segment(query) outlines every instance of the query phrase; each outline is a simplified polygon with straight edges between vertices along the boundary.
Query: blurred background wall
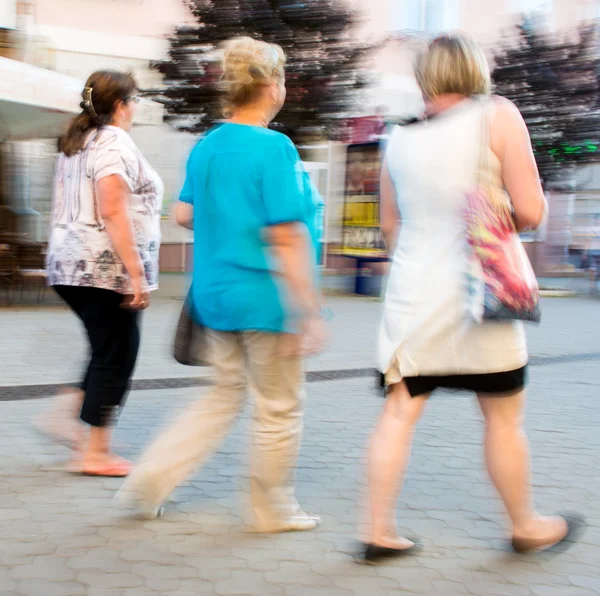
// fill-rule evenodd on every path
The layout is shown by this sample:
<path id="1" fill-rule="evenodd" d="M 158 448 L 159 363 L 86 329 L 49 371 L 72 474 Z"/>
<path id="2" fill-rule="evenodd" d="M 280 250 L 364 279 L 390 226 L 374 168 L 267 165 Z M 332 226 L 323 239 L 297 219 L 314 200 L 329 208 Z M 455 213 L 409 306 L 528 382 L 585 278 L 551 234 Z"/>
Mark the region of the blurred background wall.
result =
<path id="1" fill-rule="evenodd" d="M 152 63 L 166 58 L 169 46 L 167 37 L 176 25 L 194 22 L 180 0 L 3 0 L 0 4 L 0 54 L 74 77 L 82 82 L 94 69 L 109 68 L 134 71 L 142 87 L 157 87 L 162 83 L 159 73 L 151 68 Z M 522 14 L 537 14 L 544 17 L 545 25 L 558 39 L 570 35 L 582 20 L 600 18 L 600 0 L 368 0 L 339 0 L 349 2 L 362 12 L 364 19 L 358 27 L 357 36 L 385 41 L 370 59 L 369 67 L 375 82 L 357 109 L 357 116 L 372 115 L 381 109 L 391 121 L 420 113 L 422 102 L 412 74 L 414 53 L 427 36 L 443 30 L 459 29 L 467 31 L 482 44 L 493 63 L 493 48 L 514 41 L 516 23 Z M 50 201 L 56 142 L 52 140 L 4 141 L 0 146 L 2 196 L 26 215 L 19 225 L 36 240 L 45 241 Z M 165 181 L 166 195 L 162 265 L 164 270 L 179 270 L 184 267 L 189 235 L 171 223 L 168 207 L 177 196 L 182 179 L 186 157 L 197 138 L 162 126 L 134 128 L 133 136 Z M 314 171 L 330 168 L 336 171 L 319 175 L 319 181 L 330 201 L 328 230 L 330 242 L 338 242 L 344 155 L 340 147 L 323 148 L 303 153 L 320 165 Z M 599 213 L 600 174 L 593 164 L 578 172 L 575 192 L 563 193 L 557 202 L 557 212 L 569 225 L 583 214 Z"/>

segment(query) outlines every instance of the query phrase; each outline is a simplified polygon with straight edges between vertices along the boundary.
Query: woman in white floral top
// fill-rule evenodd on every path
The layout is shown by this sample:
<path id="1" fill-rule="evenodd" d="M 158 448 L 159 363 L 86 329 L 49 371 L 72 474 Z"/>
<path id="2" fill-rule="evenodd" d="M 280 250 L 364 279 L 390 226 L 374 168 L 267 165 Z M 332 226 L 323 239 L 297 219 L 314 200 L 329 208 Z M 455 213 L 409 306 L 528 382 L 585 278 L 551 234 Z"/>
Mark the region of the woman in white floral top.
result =
<path id="1" fill-rule="evenodd" d="M 91 359 L 80 390 L 74 401 L 81 410 L 81 420 L 91 426 L 88 443 L 78 440 L 79 454 L 76 470 L 87 475 L 126 476 L 131 464 L 111 452 L 111 429 L 129 387 L 139 348 L 139 312 L 149 306 L 150 292 L 158 286 L 158 252 L 160 241 L 160 215 L 164 188 L 159 177 L 144 158 L 128 133 L 131 128 L 137 99 L 137 84 L 131 75 L 112 71 L 101 71 L 90 75 L 83 92 L 82 110 L 61 140 L 55 181 L 47 266 L 50 284 L 81 320 L 86 330 L 91 350 Z M 64 436 L 68 427 L 51 424 L 45 428 Z"/>

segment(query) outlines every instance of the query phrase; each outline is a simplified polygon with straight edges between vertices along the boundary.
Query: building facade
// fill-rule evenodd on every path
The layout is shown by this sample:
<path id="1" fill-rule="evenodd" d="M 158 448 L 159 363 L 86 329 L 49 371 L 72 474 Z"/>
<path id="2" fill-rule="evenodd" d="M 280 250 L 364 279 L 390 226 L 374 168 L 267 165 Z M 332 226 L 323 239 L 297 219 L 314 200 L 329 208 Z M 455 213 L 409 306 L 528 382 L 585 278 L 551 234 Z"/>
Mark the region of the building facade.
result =
<path id="1" fill-rule="evenodd" d="M 108 68 L 133 71 L 142 87 L 154 87 L 161 84 L 160 76 L 150 65 L 167 57 L 168 35 L 176 25 L 193 21 L 181 0 L 3 0 L 0 5 L 0 31 L 18 28 L 23 41 L 9 50 L 15 58 L 74 77 L 82 81 L 94 70 Z M 489 3 L 478 0 L 370 0 L 367 9 L 363 0 L 347 0 L 364 12 L 365 18 L 359 34 L 374 39 L 389 39 L 383 48 L 373 56 L 371 68 L 380 79 L 364 103 L 364 115 L 375 114 L 382 106 L 390 117 L 401 118 L 417 114 L 422 108 L 422 100 L 412 73 L 412 62 L 417 48 L 427 37 L 444 30 L 465 30 L 481 43 L 492 60 L 492 50 L 500 43 L 510 43 L 521 13 L 536 13 L 545 15 L 548 27 L 556 32 L 572 30 L 581 20 L 600 17 L 600 0 L 495 0 Z M 165 181 L 166 193 L 162 263 L 164 269 L 175 270 L 184 266 L 189 234 L 175 226 L 169 218 L 169 204 L 176 199 L 181 183 L 186 157 L 196 138 L 163 125 L 158 127 L 137 127 L 133 133 L 135 140 Z M 5 158 L 19 164 L 11 180 L 3 181 L 13 194 L 27 194 L 30 207 L 43 216 L 49 212 L 51 181 L 55 157 L 55 141 L 32 143 L 4 143 Z M 334 242 L 339 209 L 331 204 L 329 228 Z M 40 241 L 44 238 L 46 223 L 42 216 L 32 232 Z M 596 190 L 588 185 L 586 196 L 595 196 Z M 592 208 L 587 202 L 586 213 Z M 336 172 L 332 180 L 341 177 Z"/>
<path id="2" fill-rule="evenodd" d="M 412 64 L 415 52 L 426 39 L 442 31 L 462 30 L 468 33 L 482 46 L 493 64 L 493 50 L 501 43 L 510 43 L 516 33 L 515 26 L 524 14 L 541 16 L 549 30 L 561 35 L 574 29 L 584 20 L 600 18 L 600 0 L 496 0 L 492 1 L 470 0 L 370 0 L 362 29 L 363 35 L 378 39 L 389 37 L 389 41 L 373 60 L 373 69 L 380 75 L 378 84 L 365 104 L 365 110 L 373 113 L 377 105 L 383 105 L 390 116 L 402 118 L 414 114 L 422 109 L 421 98 L 412 73 Z M 355 6 L 360 9 L 363 3 L 355 2 Z"/>
<path id="3" fill-rule="evenodd" d="M 180 0 L 20 0 L 1 0 L 0 27 L 11 31 L 3 52 L 5 56 L 71 76 L 83 83 L 94 70 L 111 69 L 133 72 L 141 88 L 152 88 L 161 84 L 161 75 L 151 67 L 152 63 L 167 58 L 168 36 L 177 25 L 189 22 L 191 17 Z M 29 234 L 37 240 L 44 240 L 51 200 L 50 191 L 56 153 L 56 141 L 52 140 L 3 143 L 2 151 L 6 174 L 3 181 L 4 189 L 13 202 L 37 214 L 26 226 Z M 162 261 L 166 269 L 179 269 L 183 266 L 181 245 L 189 239 L 188 233 L 175 226 L 169 216 L 171 203 L 178 193 L 187 154 L 196 139 L 190 135 L 176 132 L 167 125 L 134 127 L 132 136 L 165 182 L 165 215 L 163 225 L 163 250 Z"/>
<path id="4" fill-rule="evenodd" d="M 103 68 L 134 71 L 142 87 L 150 87 L 160 82 L 160 76 L 149 68 L 151 62 L 161 60 L 167 56 L 168 44 L 167 37 L 176 25 L 186 22 L 190 17 L 180 0 L 79 0 L 29 0 L 33 5 L 33 21 L 32 28 L 36 34 L 51 40 L 55 54 L 55 70 L 84 80 L 91 71 Z"/>
<path id="5" fill-rule="evenodd" d="M 575 35 L 579 24 L 586 21 L 600 19 L 600 0 L 495 0 L 491 2 L 476 0 L 370 0 L 369 5 L 369 18 L 365 26 L 365 33 L 377 37 L 390 36 L 390 40 L 374 59 L 374 69 L 381 74 L 379 84 L 365 104 L 365 110 L 371 113 L 383 106 L 391 118 L 404 118 L 418 114 L 423 108 L 421 97 L 412 73 L 412 65 L 416 50 L 429 38 L 442 31 L 463 30 L 484 47 L 493 68 L 493 52 L 500 44 L 512 44 L 516 35 L 516 25 L 524 15 L 531 15 L 539 18 L 548 32 L 562 39 Z M 539 271 L 549 268 L 567 273 L 579 262 L 579 254 L 588 250 L 600 250 L 600 166 L 590 165 L 580 169 L 573 181 L 571 192 L 549 192 L 550 216 L 548 226 L 534 242 L 532 237 L 527 247 Z"/>

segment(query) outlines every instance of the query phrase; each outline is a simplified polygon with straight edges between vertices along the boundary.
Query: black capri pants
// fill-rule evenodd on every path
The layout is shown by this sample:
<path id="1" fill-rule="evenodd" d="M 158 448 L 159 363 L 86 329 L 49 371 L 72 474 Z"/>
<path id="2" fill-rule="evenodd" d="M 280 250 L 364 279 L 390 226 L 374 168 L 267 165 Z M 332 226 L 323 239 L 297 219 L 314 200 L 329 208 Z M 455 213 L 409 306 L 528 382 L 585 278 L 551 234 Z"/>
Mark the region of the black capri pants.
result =
<path id="1" fill-rule="evenodd" d="M 113 423 L 129 389 L 139 350 L 140 339 L 139 322 L 139 313 L 122 307 L 123 295 L 109 290 L 90 287 L 64 286 L 53 286 L 56 292 L 81 320 L 86 330 L 91 350 L 91 358 L 81 387 L 84 392 L 84 398 L 80 419 L 91 426 L 103 427 Z"/>

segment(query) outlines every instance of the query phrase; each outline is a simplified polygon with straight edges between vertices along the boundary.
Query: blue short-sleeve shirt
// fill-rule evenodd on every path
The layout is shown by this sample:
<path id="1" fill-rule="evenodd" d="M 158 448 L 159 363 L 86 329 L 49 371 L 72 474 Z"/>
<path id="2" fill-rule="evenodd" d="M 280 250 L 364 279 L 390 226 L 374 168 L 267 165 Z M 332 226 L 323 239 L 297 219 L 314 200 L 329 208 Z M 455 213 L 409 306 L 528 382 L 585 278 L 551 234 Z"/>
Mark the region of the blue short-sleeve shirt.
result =
<path id="1" fill-rule="evenodd" d="M 192 283 L 194 304 L 198 317 L 205 326 L 219 331 L 241 331 L 250 330 L 279 332 L 287 330 L 288 299 L 265 235 L 267 227 L 281 223 L 298 222 L 307 226 L 315 251 L 315 271 L 316 267 L 320 228 L 317 219 L 320 213 L 321 199 L 304 168 L 296 148 L 286 135 L 260 127 L 227 123 L 212 129 L 194 148 L 188 160 L 186 178 L 179 200 L 194 206 L 194 258 Z"/>

